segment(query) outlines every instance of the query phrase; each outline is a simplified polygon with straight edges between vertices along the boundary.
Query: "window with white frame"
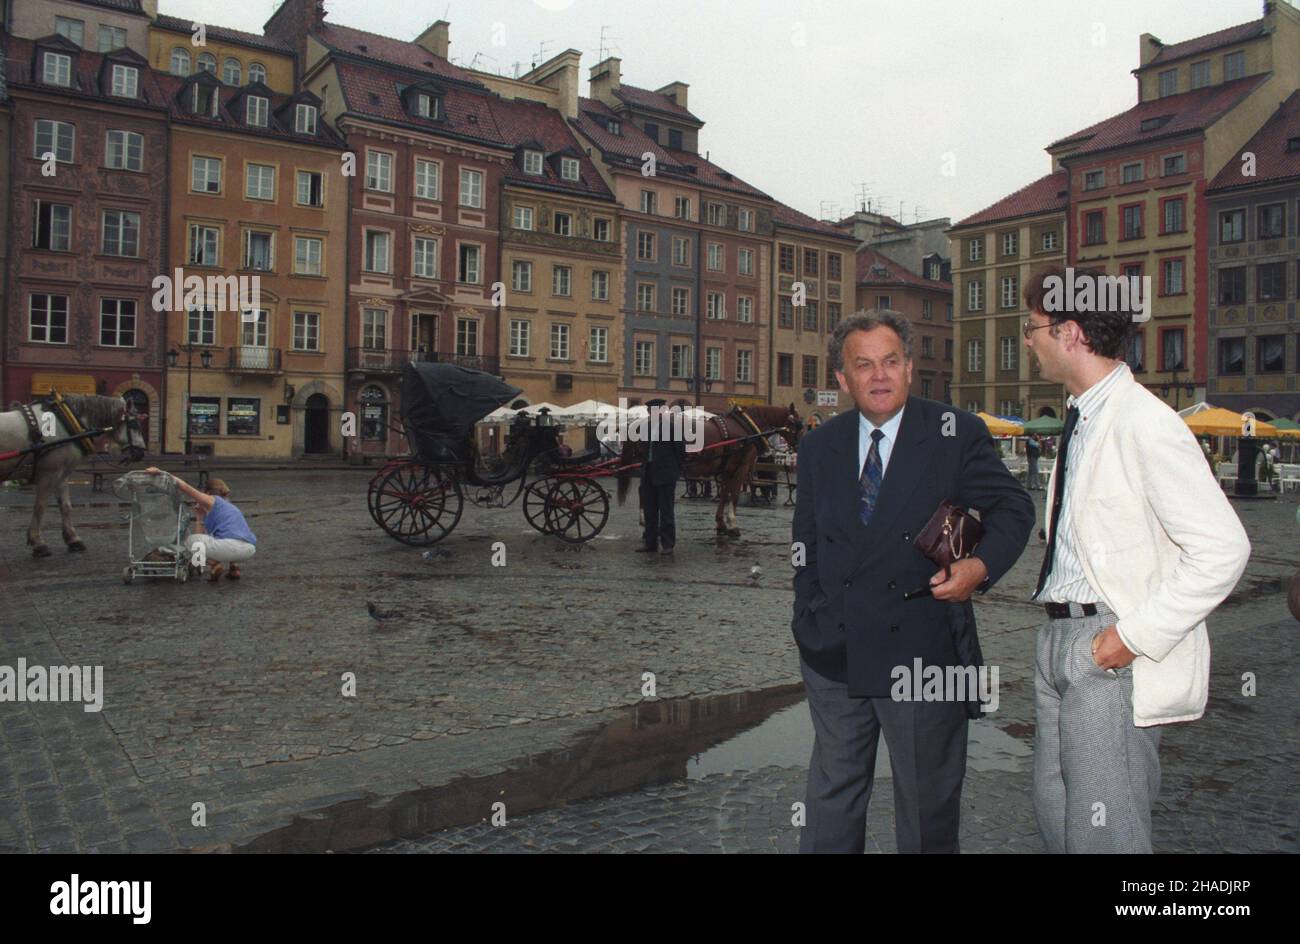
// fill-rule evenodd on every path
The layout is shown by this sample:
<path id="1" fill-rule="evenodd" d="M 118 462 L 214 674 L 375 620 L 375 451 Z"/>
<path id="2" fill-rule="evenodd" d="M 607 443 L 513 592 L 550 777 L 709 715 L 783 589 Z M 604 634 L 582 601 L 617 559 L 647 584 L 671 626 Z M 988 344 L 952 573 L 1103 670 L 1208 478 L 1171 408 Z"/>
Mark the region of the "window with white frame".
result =
<path id="1" fill-rule="evenodd" d="M 706 209 L 706 219 L 709 224 L 715 226 L 724 226 L 726 221 L 726 208 L 724 204 L 712 202 L 708 202 Z"/>
<path id="2" fill-rule="evenodd" d="M 111 94 L 117 97 L 138 98 L 139 71 L 136 67 L 119 64 L 113 64 L 111 74 Z"/>
<path id="3" fill-rule="evenodd" d="M 1124 184 L 1130 184 L 1140 182 L 1143 180 L 1144 165 L 1140 162 L 1124 164 L 1121 168 L 1121 182 Z"/>
<path id="4" fill-rule="evenodd" d="M 752 276 L 754 273 L 754 251 L 751 249 L 742 249 L 738 249 L 738 270 L 740 275 Z"/>
<path id="5" fill-rule="evenodd" d="M 235 87 L 241 85 L 242 79 L 242 65 L 238 59 L 228 57 L 224 60 L 222 68 L 222 81 L 224 85 Z"/>
<path id="6" fill-rule="evenodd" d="M 1005 309 L 1012 309 L 1016 308 L 1018 303 L 1017 299 L 1018 277 L 1014 276 L 1004 276 L 1000 280 L 1001 307 Z"/>
<path id="7" fill-rule="evenodd" d="M 933 320 L 933 311 L 932 306 L 933 304 L 931 300 L 925 299 L 927 300 L 922 300 L 922 320 Z"/>
<path id="8" fill-rule="evenodd" d="M 968 341 L 967 349 L 968 359 L 967 368 L 969 372 L 978 372 L 982 370 L 982 342 L 976 339 Z"/>
<path id="9" fill-rule="evenodd" d="M 466 168 L 460 168 L 460 184 L 459 205 L 478 209 L 483 207 L 483 176 L 482 172 Z"/>
<path id="10" fill-rule="evenodd" d="M 393 154 L 385 152 L 372 150 L 367 150 L 366 181 L 366 189 L 381 192 L 392 192 L 393 188 L 392 171 Z"/>
<path id="11" fill-rule="evenodd" d="M 609 272 L 604 270 L 593 270 L 591 273 L 591 296 L 592 300 L 601 301 L 607 301 L 609 298 Z"/>
<path id="12" fill-rule="evenodd" d="M 523 205 L 515 204 L 513 210 L 513 217 L 512 221 L 514 229 L 529 231 L 533 230 L 534 211 L 532 207 Z"/>
<path id="13" fill-rule="evenodd" d="M 322 275 L 323 255 L 323 239 L 315 237 L 295 236 L 295 257 L 294 270 L 295 274 L 318 276 Z"/>
<path id="14" fill-rule="evenodd" d="M 1244 77 L 1245 73 L 1245 54 L 1243 50 L 1227 54 L 1223 57 L 1224 81 L 1229 82 Z"/>
<path id="15" fill-rule="evenodd" d="M 513 260 L 512 265 L 512 290 L 520 292 L 531 292 L 533 283 L 533 265 L 531 261 L 521 260 Z"/>
<path id="16" fill-rule="evenodd" d="M 691 217 L 691 201 L 689 197 L 681 196 L 675 196 L 675 203 L 674 216 L 679 219 L 689 220 Z"/>
<path id="17" fill-rule="evenodd" d="M 106 255 L 129 257 L 137 257 L 139 250 L 139 244 L 141 217 L 140 213 L 118 210 L 104 210 L 102 218 L 102 252 Z"/>
<path id="18" fill-rule="evenodd" d="M 412 241 L 413 260 L 412 265 L 412 273 L 414 277 L 432 279 L 437 278 L 437 264 L 438 242 L 435 238 L 416 236 Z"/>
<path id="19" fill-rule="evenodd" d="M 68 322 L 69 300 L 68 296 L 43 293 L 34 293 L 29 298 L 29 329 L 28 340 L 37 343 L 66 344 L 68 339 Z"/>
<path id="20" fill-rule="evenodd" d="M 188 253 L 188 263 L 193 265 L 216 266 L 220 264 L 219 247 L 220 232 L 217 227 L 198 224 L 191 224 L 189 228 Z"/>
<path id="21" fill-rule="evenodd" d="M 220 97 L 216 89 L 202 82 L 194 84 L 191 88 L 190 105 L 191 113 L 198 116 L 211 117 L 216 117 L 218 113 Z"/>
<path id="22" fill-rule="evenodd" d="M 435 200 L 440 199 L 440 166 L 437 162 L 418 158 L 415 163 L 415 194 L 416 198 Z"/>
<path id="23" fill-rule="evenodd" d="M 140 172 L 143 166 L 143 150 L 144 140 L 143 135 L 137 133 L 117 130 L 108 130 L 106 138 L 106 165 L 110 168 Z"/>
<path id="24" fill-rule="evenodd" d="M 605 363 L 609 362 L 608 342 L 609 329 L 602 326 L 593 326 L 589 328 L 588 351 L 588 361 L 600 363 Z"/>
<path id="25" fill-rule="evenodd" d="M 31 247 L 37 250 L 51 250 L 57 252 L 68 252 L 73 246 L 73 208 L 63 203 L 50 203 L 46 200 L 36 200 L 32 221 Z"/>
<path id="26" fill-rule="evenodd" d="M 137 302 L 133 299 L 102 298 L 100 305 L 100 318 L 99 345 L 109 347 L 134 347 L 136 336 Z"/>
<path id="27" fill-rule="evenodd" d="M 637 233 L 637 259 L 641 261 L 655 261 L 656 257 L 656 253 L 655 249 L 656 245 L 655 233 L 642 231 Z"/>
<path id="28" fill-rule="evenodd" d="M 654 341 L 636 340 L 634 344 L 634 374 L 638 376 L 652 376 L 654 359 Z"/>
<path id="29" fill-rule="evenodd" d="M 191 57 L 186 49 L 179 47 L 174 47 L 171 52 L 170 67 L 171 74 L 176 76 L 183 77 L 190 75 L 191 69 Z"/>
<path id="30" fill-rule="evenodd" d="M 983 310 L 983 284 L 981 281 L 973 280 L 968 283 L 968 311 L 977 312 Z"/>
<path id="31" fill-rule="evenodd" d="M 363 348 L 367 350 L 387 350 L 387 313 L 386 309 L 367 308 L 363 310 L 362 327 L 362 338 Z"/>
<path id="32" fill-rule="evenodd" d="M 247 96 L 245 100 L 245 118 L 247 125 L 255 127 L 268 127 L 269 101 L 265 96 Z"/>
<path id="33" fill-rule="evenodd" d="M 187 343 L 210 346 L 215 344 L 215 332 L 216 314 L 214 310 L 209 308 L 202 308 L 198 309 L 190 308 L 187 315 Z"/>
<path id="34" fill-rule="evenodd" d="M 1178 70 L 1175 68 L 1158 73 L 1158 94 L 1161 98 L 1176 94 L 1178 90 Z"/>
<path id="35" fill-rule="evenodd" d="M 1017 365 L 1017 340 L 1013 337 L 1005 336 L 1000 339 L 1000 368 L 1003 370 L 1014 370 Z"/>
<path id="36" fill-rule="evenodd" d="M 71 56 L 67 54 L 45 51 L 43 55 L 43 64 L 42 79 L 44 84 L 68 87 L 71 83 Z"/>
<path id="37" fill-rule="evenodd" d="M 543 156 L 542 152 L 527 149 L 524 153 L 523 169 L 526 174 L 535 175 L 543 175 Z"/>
<path id="38" fill-rule="evenodd" d="M 1198 62 L 1191 63 L 1191 89 L 1194 90 L 1208 86 L 1211 81 L 1210 64 L 1209 59 Z"/>
<path id="39" fill-rule="evenodd" d="M 689 266 L 689 256 L 690 242 L 688 238 L 675 236 L 672 239 L 672 264 L 678 266 Z"/>
<path id="40" fill-rule="evenodd" d="M 717 271 L 722 271 L 724 264 L 724 249 L 723 245 L 716 243 L 708 243 L 706 251 L 707 253 L 707 266 L 710 270 Z"/>
<path id="41" fill-rule="evenodd" d="M 640 193 L 640 211 L 644 214 L 655 214 L 657 211 L 657 195 L 654 191 L 648 190 L 642 190 Z"/>
<path id="42" fill-rule="evenodd" d="M 1100 169 L 1085 172 L 1083 189 L 1086 191 L 1101 189 L 1105 186 L 1105 171 Z"/>
<path id="43" fill-rule="evenodd" d="M 692 346 L 684 343 L 671 343 L 670 348 L 669 376 L 673 378 L 684 378 L 691 375 L 691 369 L 693 365 Z"/>
<path id="44" fill-rule="evenodd" d="M 248 76 L 250 83 L 258 82 L 265 83 L 267 74 L 265 66 L 258 62 L 253 62 L 249 65 Z"/>
<path id="45" fill-rule="evenodd" d="M 653 311 L 655 307 L 655 285 L 652 283 L 643 283 L 637 283 L 636 292 L 636 309 L 642 311 Z"/>
<path id="46" fill-rule="evenodd" d="M 1014 232 L 1003 233 L 1002 240 L 1002 256 L 1018 256 L 1018 233 Z"/>
<path id="47" fill-rule="evenodd" d="M 530 321 L 523 319 L 512 319 L 510 323 L 509 346 L 509 352 L 510 356 L 525 357 L 530 356 Z"/>
<path id="48" fill-rule="evenodd" d="M 299 170 L 296 175 L 297 185 L 297 203 L 302 206 L 319 207 L 323 206 L 323 175 L 319 172 Z"/>
<path id="49" fill-rule="evenodd" d="M 105 53 L 111 52 L 127 47 L 127 32 L 124 28 L 102 25 L 98 26 L 98 53 Z"/>
<path id="50" fill-rule="evenodd" d="M 216 57 L 209 53 L 201 53 L 197 59 L 197 66 L 199 70 L 215 75 L 217 70 Z"/>
<path id="51" fill-rule="evenodd" d="M 742 231 L 752 232 L 755 228 L 754 223 L 754 212 L 752 209 L 742 208 L 738 210 L 738 229 Z"/>
<path id="52" fill-rule="evenodd" d="M 565 360 L 570 359 L 570 325 L 566 323 L 552 323 L 550 335 L 550 359 Z"/>
<path id="53" fill-rule="evenodd" d="M 295 131 L 300 134 L 315 135 L 317 127 L 317 110 L 314 105 L 304 104 L 297 104 L 295 111 Z"/>
<path id="54" fill-rule="evenodd" d="M 1041 238 L 1041 246 L 1043 251 L 1052 251 L 1056 250 L 1058 243 L 1058 234 L 1055 230 L 1043 232 Z"/>
<path id="55" fill-rule="evenodd" d="M 220 159 L 200 156 L 193 156 L 191 163 L 191 191 L 201 193 L 217 194 L 221 192 L 222 163 Z"/>
<path id="56" fill-rule="evenodd" d="M 708 292 L 706 295 L 706 318 L 713 320 L 725 320 L 725 294 L 717 292 Z"/>
<path id="57" fill-rule="evenodd" d="M 553 269 L 552 294 L 556 296 L 567 297 L 571 294 L 571 283 L 572 267 L 565 265 L 554 265 Z"/>
<path id="58" fill-rule="evenodd" d="M 737 321 L 743 323 L 751 323 L 753 320 L 753 305 L 754 299 L 749 296 L 738 296 L 737 301 Z"/>
<path id="59" fill-rule="evenodd" d="M 55 33 L 69 40 L 80 47 L 84 47 L 84 34 L 85 24 L 83 20 L 60 16 L 55 16 Z"/>
<path id="60" fill-rule="evenodd" d="M 671 293 L 671 312 L 673 315 L 684 316 L 689 314 L 690 294 L 689 288 L 677 286 L 673 286 Z"/>
<path id="61" fill-rule="evenodd" d="M 968 240 L 968 261 L 978 261 L 982 259 L 983 255 L 983 238 L 972 238 Z"/>
<path id="62" fill-rule="evenodd" d="M 34 137 L 35 145 L 35 157 L 40 160 L 45 160 L 45 154 L 53 153 L 58 163 L 71 163 L 74 158 L 75 129 L 71 123 L 42 119 L 36 121 Z"/>
<path id="63" fill-rule="evenodd" d="M 386 273 L 390 271 L 389 260 L 391 237 L 390 233 L 371 230 L 366 230 L 364 234 L 364 249 L 363 268 L 367 271 L 381 273 Z"/>
<path id="64" fill-rule="evenodd" d="M 557 212 L 553 214 L 553 230 L 556 235 L 568 237 L 572 235 L 572 218 L 571 214 Z"/>
<path id="65" fill-rule="evenodd" d="M 568 181 L 579 181 L 579 160 L 568 157 L 561 157 L 561 179 Z"/>
<path id="66" fill-rule="evenodd" d="M 723 348 L 715 346 L 708 346 L 706 350 L 704 363 L 705 379 L 717 381 L 722 379 L 722 374 L 721 369 Z"/>
<path id="67" fill-rule="evenodd" d="M 245 248 L 244 255 L 244 268 L 257 271 L 271 271 L 273 266 L 273 234 L 268 232 L 246 231 L 244 235 Z"/>
<path id="68" fill-rule="evenodd" d="M 593 222 L 593 238 L 599 241 L 611 241 L 611 221 L 606 218 L 596 217 Z"/>
<path id="69" fill-rule="evenodd" d="M 753 352 L 748 349 L 739 349 L 737 352 L 737 362 L 736 381 L 742 383 L 752 382 L 752 360 Z"/>
<path id="70" fill-rule="evenodd" d="M 458 318 L 456 333 L 456 354 L 462 356 L 477 356 L 479 352 L 479 320 L 470 318 Z"/>
<path id="71" fill-rule="evenodd" d="M 458 282 L 465 284 L 478 284 L 480 280 L 480 266 L 482 250 L 478 245 L 471 245 L 461 244 L 458 251 Z"/>
<path id="72" fill-rule="evenodd" d="M 292 334 L 292 349 L 299 351 L 316 352 L 320 351 L 320 313 L 316 312 L 295 311 L 293 315 Z"/>
<path id="73" fill-rule="evenodd" d="M 249 163 L 246 168 L 246 198 L 273 202 L 275 198 L 275 175 L 276 171 L 274 166 Z"/>

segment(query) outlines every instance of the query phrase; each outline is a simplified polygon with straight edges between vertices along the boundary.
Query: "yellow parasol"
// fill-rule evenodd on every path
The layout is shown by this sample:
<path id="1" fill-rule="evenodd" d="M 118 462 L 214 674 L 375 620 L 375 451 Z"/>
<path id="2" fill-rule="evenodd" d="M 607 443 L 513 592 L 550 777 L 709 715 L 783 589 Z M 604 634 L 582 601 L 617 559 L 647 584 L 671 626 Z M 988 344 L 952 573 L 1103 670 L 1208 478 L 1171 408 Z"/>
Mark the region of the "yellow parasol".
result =
<path id="1" fill-rule="evenodd" d="M 986 425 L 993 436 L 1020 436 L 1025 433 L 1022 426 L 979 411 L 978 416 Z"/>
<path id="2" fill-rule="evenodd" d="M 1224 408 L 1214 407 L 1182 418 L 1194 434 L 1243 437 L 1245 421 L 1243 415 Z M 1256 419 L 1255 424 L 1254 436 L 1264 438 L 1275 438 L 1279 431 L 1269 423 Z"/>

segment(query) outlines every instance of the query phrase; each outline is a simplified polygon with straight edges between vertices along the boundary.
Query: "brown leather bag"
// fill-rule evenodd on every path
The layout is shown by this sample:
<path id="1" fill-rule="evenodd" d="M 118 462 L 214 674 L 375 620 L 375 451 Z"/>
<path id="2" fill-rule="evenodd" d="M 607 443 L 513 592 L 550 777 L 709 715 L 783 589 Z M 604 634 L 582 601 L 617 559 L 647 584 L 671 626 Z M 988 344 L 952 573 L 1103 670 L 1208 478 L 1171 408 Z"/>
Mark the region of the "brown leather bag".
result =
<path id="1" fill-rule="evenodd" d="M 942 501 L 915 540 L 916 548 L 938 566 L 945 570 L 945 580 L 950 578 L 952 565 L 955 561 L 971 557 L 983 536 L 983 528 L 980 522 L 967 511 L 948 501 Z M 929 587 L 905 594 L 905 600 L 929 594 Z"/>

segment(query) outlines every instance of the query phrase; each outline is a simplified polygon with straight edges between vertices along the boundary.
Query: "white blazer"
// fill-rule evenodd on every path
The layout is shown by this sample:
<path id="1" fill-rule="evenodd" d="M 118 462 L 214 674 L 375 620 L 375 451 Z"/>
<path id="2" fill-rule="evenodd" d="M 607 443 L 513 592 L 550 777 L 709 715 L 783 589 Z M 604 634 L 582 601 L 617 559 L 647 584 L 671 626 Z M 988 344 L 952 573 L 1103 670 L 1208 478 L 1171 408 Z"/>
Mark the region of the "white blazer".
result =
<path id="1" fill-rule="evenodd" d="M 1086 449 L 1077 469 L 1068 470 L 1069 508 L 1081 563 L 1088 583 L 1118 616 L 1117 630 L 1127 649 L 1138 654 L 1133 663 L 1133 724 L 1143 727 L 1200 718 L 1207 702 L 1210 650 L 1205 619 L 1237 585 L 1251 551 L 1244 528 L 1209 468 L 1203 452 L 1182 418 L 1139 383 L 1125 366 L 1088 436 Z M 1056 467 L 1047 486 L 1048 528 Z"/>

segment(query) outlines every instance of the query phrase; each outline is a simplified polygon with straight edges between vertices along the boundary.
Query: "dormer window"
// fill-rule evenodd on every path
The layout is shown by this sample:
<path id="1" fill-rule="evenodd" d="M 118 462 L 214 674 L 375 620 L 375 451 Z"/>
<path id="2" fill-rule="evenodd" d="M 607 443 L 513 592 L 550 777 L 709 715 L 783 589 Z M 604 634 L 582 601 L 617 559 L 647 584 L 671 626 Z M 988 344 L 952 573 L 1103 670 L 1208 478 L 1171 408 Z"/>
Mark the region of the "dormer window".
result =
<path id="1" fill-rule="evenodd" d="M 527 149 L 524 153 L 524 159 L 523 168 L 525 173 L 533 175 L 542 175 L 543 171 L 543 156 L 542 152 Z"/>
<path id="2" fill-rule="evenodd" d="M 262 96 L 249 96 L 246 100 L 246 123 L 251 126 L 260 127 L 268 127 L 269 100 Z"/>
<path id="3" fill-rule="evenodd" d="M 609 119 L 607 126 L 609 133 L 617 136 L 621 136 L 621 122 L 616 119 Z"/>
<path id="4" fill-rule="evenodd" d="M 438 118 L 438 101 L 432 94 L 421 92 L 416 94 L 414 99 L 416 114 L 421 117 L 428 118 Z"/>
<path id="5" fill-rule="evenodd" d="M 1143 132 L 1155 130 L 1163 126 L 1173 119 L 1173 114 L 1159 116 L 1143 119 L 1140 124 L 1140 130 Z"/>
<path id="6" fill-rule="evenodd" d="M 197 62 L 198 69 L 209 73 L 215 75 L 217 71 L 217 62 L 215 56 L 209 53 L 204 53 L 199 55 Z"/>
<path id="7" fill-rule="evenodd" d="M 561 158 L 561 178 L 568 181 L 579 181 L 579 160 L 568 157 Z"/>
<path id="8" fill-rule="evenodd" d="M 1296 152 L 1300 152 L 1300 136 L 1296 136 L 1288 138 L 1287 145 L 1287 151 L 1292 153 Z"/>
<path id="9" fill-rule="evenodd" d="M 71 55 L 46 51 L 44 54 L 42 75 L 44 84 L 68 87 L 71 83 Z"/>
<path id="10" fill-rule="evenodd" d="M 223 84 L 230 86 L 237 87 L 241 84 L 242 74 L 242 65 L 238 59 L 228 58 L 223 62 L 222 77 Z"/>
<path id="11" fill-rule="evenodd" d="M 113 96 L 133 98 L 138 98 L 138 86 L 139 72 L 137 67 L 115 64 L 112 67 L 112 77 L 111 86 Z"/>
<path id="12" fill-rule="evenodd" d="M 216 89 L 205 83 L 197 83 L 192 87 L 191 108 L 192 113 L 199 116 L 216 117 L 218 112 L 219 98 Z"/>
<path id="13" fill-rule="evenodd" d="M 267 74 L 265 66 L 259 62 L 252 62 L 249 66 L 248 75 L 250 83 L 258 82 L 265 83 Z"/>
<path id="14" fill-rule="evenodd" d="M 297 104 L 295 111 L 295 131 L 300 134 L 316 135 L 317 110 L 315 106 L 306 104 Z"/>
<path id="15" fill-rule="evenodd" d="M 180 47 L 174 47 L 171 53 L 170 70 L 172 75 L 183 77 L 190 75 L 191 69 L 191 59 L 188 51 Z"/>

